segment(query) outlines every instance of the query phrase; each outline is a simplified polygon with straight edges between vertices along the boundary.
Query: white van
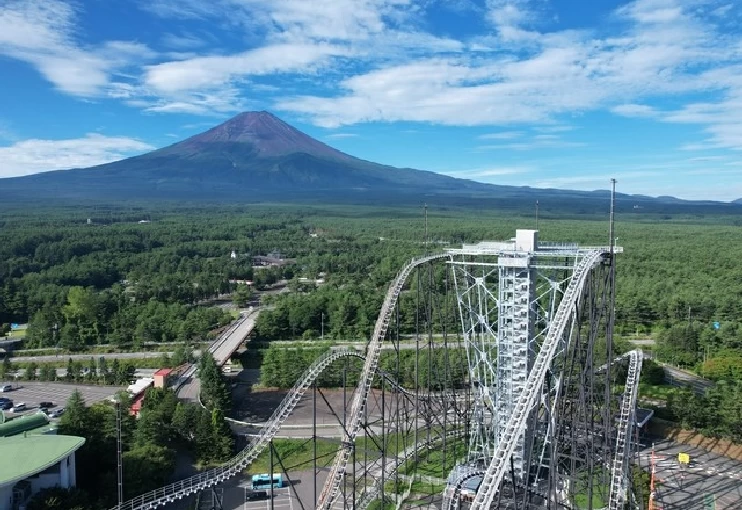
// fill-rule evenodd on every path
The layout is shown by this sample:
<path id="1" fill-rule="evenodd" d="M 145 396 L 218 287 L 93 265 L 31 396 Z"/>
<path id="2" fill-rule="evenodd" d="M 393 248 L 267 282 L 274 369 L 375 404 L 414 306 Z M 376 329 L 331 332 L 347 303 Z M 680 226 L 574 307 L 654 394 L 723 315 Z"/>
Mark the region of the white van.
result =
<path id="1" fill-rule="evenodd" d="M 12 391 L 12 386 L 9 384 L 3 384 L 5 385 L 0 385 L 0 392 L 5 393 L 3 392 L 8 392 Z"/>

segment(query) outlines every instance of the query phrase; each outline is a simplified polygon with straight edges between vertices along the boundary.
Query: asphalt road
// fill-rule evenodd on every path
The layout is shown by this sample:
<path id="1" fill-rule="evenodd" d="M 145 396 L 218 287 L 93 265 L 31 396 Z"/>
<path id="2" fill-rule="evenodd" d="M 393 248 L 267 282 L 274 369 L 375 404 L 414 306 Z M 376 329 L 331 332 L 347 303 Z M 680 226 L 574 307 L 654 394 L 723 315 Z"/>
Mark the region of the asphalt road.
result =
<path id="1" fill-rule="evenodd" d="M 658 510 L 738 510 L 742 508 L 742 463 L 723 456 L 685 445 L 664 440 L 655 443 L 656 477 L 660 481 L 655 500 L 658 504 Z M 639 452 L 643 468 L 648 469 L 651 450 L 651 445 Z M 680 466 L 677 455 L 682 452 L 690 454 L 691 464 L 686 467 Z"/>
<path id="2" fill-rule="evenodd" d="M 160 358 L 165 354 L 171 356 L 173 352 L 148 352 L 100 353 L 93 353 L 69 355 L 68 354 L 37 356 L 30 356 L 12 357 L 11 362 L 65 362 L 69 359 L 80 361 L 89 361 L 91 357 L 96 360 L 102 357 L 106 359 L 135 359 Z"/>

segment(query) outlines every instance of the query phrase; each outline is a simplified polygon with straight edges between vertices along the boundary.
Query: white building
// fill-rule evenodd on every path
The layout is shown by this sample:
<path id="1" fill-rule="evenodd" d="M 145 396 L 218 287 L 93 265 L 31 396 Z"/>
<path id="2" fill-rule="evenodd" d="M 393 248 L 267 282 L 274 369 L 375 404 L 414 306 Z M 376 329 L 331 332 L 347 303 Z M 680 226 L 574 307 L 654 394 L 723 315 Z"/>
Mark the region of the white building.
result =
<path id="1" fill-rule="evenodd" d="M 10 510 L 14 508 L 22 508 L 31 496 L 46 488 L 58 487 L 66 489 L 76 486 L 75 452 L 85 443 L 85 439 L 80 436 L 21 434 L 13 436 L 0 438 L 0 504 L 0 510 Z"/>

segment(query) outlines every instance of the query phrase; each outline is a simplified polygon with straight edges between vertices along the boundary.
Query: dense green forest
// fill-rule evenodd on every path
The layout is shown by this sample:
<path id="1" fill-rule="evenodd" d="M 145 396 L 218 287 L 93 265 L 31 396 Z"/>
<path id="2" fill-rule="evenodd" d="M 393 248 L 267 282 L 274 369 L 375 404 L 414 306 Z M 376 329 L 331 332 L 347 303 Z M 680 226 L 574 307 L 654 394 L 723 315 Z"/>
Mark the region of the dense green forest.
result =
<path id="1" fill-rule="evenodd" d="M 253 289 L 265 290 L 283 279 L 287 292 L 262 296 L 264 306 L 256 327 L 256 339 L 267 342 L 292 339 L 362 341 L 370 336 L 386 287 L 403 265 L 414 256 L 470 242 L 511 238 L 517 228 L 533 228 L 536 222 L 531 211 L 475 211 L 429 204 L 426 228 L 421 207 L 395 208 L 381 207 L 258 205 L 180 206 L 49 206 L 5 209 L 0 220 L 0 326 L 7 331 L 10 323 L 29 323 L 24 348 L 60 347 L 74 352 L 100 343 L 135 349 L 147 342 L 195 342 L 209 338 L 232 317 L 210 301 L 217 296 L 235 292 L 234 301 L 246 306 L 253 294 L 232 280 L 251 280 Z M 739 216 L 677 215 L 645 215 L 640 212 L 620 212 L 616 225 L 617 243 L 625 249 L 617 261 L 616 332 L 623 337 L 652 338 L 658 342 L 653 349 L 658 359 L 693 370 L 716 381 L 738 381 L 742 376 L 742 325 L 738 316 L 742 299 L 742 239 Z M 607 203 L 605 216 L 561 215 L 553 210 L 542 211 L 539 220 L 540 240 L 578 242 L 587 246 L 608 244 Z M 400 299 L 399 334 L 415 334 L 421 312 L 414 293 L 422 283 L 414 277 Z M 455 300 L 435 303 L 435 327 L 457 331 Z M 291 263 L 272 267 L 255 267 L 253 258 L 278 251 Z M 439 286 L 445 278 L 442 266 L 430 279 Z"/>

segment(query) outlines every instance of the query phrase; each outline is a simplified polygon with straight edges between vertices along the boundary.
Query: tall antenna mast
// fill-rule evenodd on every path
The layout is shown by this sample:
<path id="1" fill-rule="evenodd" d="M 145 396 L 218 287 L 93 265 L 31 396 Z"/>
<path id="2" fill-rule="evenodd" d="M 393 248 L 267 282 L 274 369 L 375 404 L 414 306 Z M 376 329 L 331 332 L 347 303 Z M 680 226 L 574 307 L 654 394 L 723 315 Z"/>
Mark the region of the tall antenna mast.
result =
<path id="1" fill-rule="evenodd" d="M 425 251 L 427 255 L 428 249 L 428 220 L 427 209 L 427 205 L 425 202 L 424 207 L 425 231 L 424 235 L 425 237 L 424 241 Z"/>
<path id="2" fill-rule="evenodd" d="M 538 232 L 539 228 L 539 202 L 540 201 L 536 200 L 536 229 Z"/>
<path id="3" fill-rule="evenodd" d="M 615 203 L 615 193 L 616 179 L 611 177 L 611 194 L 610 209 L 609 232 L 609 241 L 610 253 L 613 258 L 614 252 L 614 246 L 615 242 L 614 235 L 614 225 Z"/>

